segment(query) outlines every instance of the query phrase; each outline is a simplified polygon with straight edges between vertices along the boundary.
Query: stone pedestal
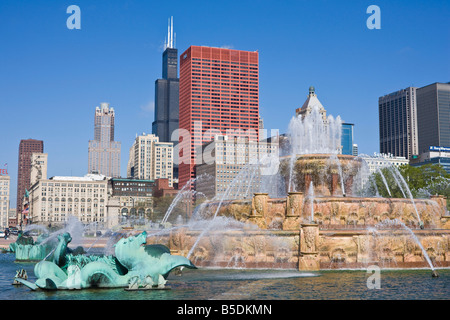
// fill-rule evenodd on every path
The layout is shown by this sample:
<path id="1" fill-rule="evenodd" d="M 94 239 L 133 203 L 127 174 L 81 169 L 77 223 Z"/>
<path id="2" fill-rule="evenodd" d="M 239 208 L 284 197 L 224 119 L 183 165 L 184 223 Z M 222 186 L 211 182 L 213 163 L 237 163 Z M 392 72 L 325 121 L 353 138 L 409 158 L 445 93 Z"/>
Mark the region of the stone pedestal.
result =
<path id="1" fill-rule="evenodd" d="M 312 224 L 302 224 L 300 232 L 300 243 L 299 266 L 299 270 L 304 271 L 316 271 L 320 269 L 319 256 L 318 248 L 319 242 L 319 231 L 318 224 L 310 223 Z"/>
<path id="2" fill-rule="evenodd" d="M 302 204 L 303 206 L 303 199 L 304 197 L 302 192 L 289 192 L 286 201 L 286 217 L 283 223 L 283 230 L 300 230 L 300 221 L 301 213 L 303 209 Z"/>

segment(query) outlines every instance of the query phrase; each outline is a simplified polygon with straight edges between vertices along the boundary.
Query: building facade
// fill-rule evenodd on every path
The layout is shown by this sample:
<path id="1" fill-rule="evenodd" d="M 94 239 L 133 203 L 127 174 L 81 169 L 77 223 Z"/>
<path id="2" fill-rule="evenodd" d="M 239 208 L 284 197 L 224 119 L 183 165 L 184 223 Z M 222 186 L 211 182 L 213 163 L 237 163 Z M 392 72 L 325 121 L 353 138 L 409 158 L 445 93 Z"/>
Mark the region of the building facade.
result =
<path id="1" fill-rule="evenodd" d="M 365 161 L 368 166 L 370 174 L 375 173 L 380 169 L 384 167 L 392 165 L 398 168 L 403 165 L 408 165 L 410 161 L 410 160 L 406 159 L 406 157 L 397 157 L 391 154 L 377 154 L 375 153 L 373 157 L 364 155 L 359 157 L 361 158 Z"/>
<path id="2" fill-rule="evenodd" d="M 430 146 L 429 151 L 421 153 L 417 158 L 411 160 L 410 164 L 413 166 L 420 166 L 428 164 L 437 164 L 442 166 L 447 173 L 450 173 L 450 148 L 446 147 Z"/>
<path id="3" fill-rule="evenodd" d="M 155 187 L 155 180 L 140 180 L 125 178 L 113 178 L 109 180 L 109 188 L 111 196 L 111 200 L 116 200 L 115 202 L 119 204 L 118 212 L 120 224 L 124 224 L 132 220 L 137 223 L 139 221 L 143 222 L 147 218 L 151 218 L 153 211 L 153 195 Z"/>
<path id="4" fill-rule="evenodd" d="M 17 212 L 17 224 L 21 221 L 21 215 L 23 208 L 25 191 L 30 189 L 31 183 L 31 167 L 32 169 L 31 157 L 33 153 L 43 153 L 44 148 L 44 144 L 42 140 L 27 139 L 25 140 L 21 140 L 19 145 L 18 168 L 17 191 L 17 202 L 16 206 Z"/>
<path id="5" fill-rule="evenodd" d="M 278 160 L 278 143 L 263 141 L 252 141 L 247 138 L 241 138 L 216 135 L 214 140 L 198 148 L 198 153 L 203 153 L 203 162 L 196 167 L 197 176 L 203 178 L 197 182 L 196 191 L 203 193 L 209 200 L 215 197 L 226 198 L 244 198 L 256 192 L 261 192 L 261 166 L 266 157 L 275 156 Z M 235 179 L 239 180 L 234 191 L 233 186 Z"/>
<path id="6" fill-rule="evenodd" d="M 342 131 L 341 140 L 342 150 L 342 154 L 349 155 L 354 155 L 353 148 L 354 144 L 353 141 L 353 130 L 354 124 L 348 123 L 342 123 Z"/>
<path id="7" fill-rule="evenodd" d="M 353 144 L 352 151 L 352 155 L 354 156 L 358 156 L 358 146 L 357 144 Z"/>
<path id="8" fill-rule="evenodd" d="M 418 144 L 418 125 L 417 102 L 417 88 L 413 87 L 400 90 L 384 96 L 380 97 L 378 102 L 379 108 L 379 124 L 380 146 L 380 153 L 387 154 L 391 154 L 396 157 L 404 157 L 408 159 L 419 153 Z"/>
<path id="9" fill-rule="evenodd" d="M 424 87 L 417 89 L 417 107 L 418 129 L 418 144 L 419 154 L 428 152 L 430 146 L 435 146 L 450 147 L 450 82 L 448 83 L 434 83 Z"/>
<path id="10" fill-rule="evenodd" d="M 160 142 L 158 137 L 153 134 L 143 134 L 136 137 L 135 141 L 130 149 L 130 154 L 127 171 L 128 177 L 129 178 L 145 180 L 155 180 L 161 178 L 168 178 L 170 187 L 173 185 L 173 144 L 170 142 Z"/>
<path id="11" fill-rule="evenodd" d="M 257 141 L 259 137 L 259 69 L 258 52 L 243 51 L 199 46 L 190 46 L 180 57 L 180 129 L 186 133 L 179 137 L 179 184 L 180 188 L 196 177 L 195 168 L 195 155 L 196 149 L 205 143 L 212 140 L 216 134 L 225 135 L 247 136 L 251 141 Z"/>
<path id="12" fill-rule="evenodd" d="M 85 225 L 93 224 L 94 223 L 100 228 L 110 228 L 118 223 L 118 219 L 117 214 L 110 214 L 107 207 L 108 203 L 108 180 L 104 175 L 88 174 L 83 177 L 74 177 L 56 176 L 49 179 L 42 179 L 38 181 L 31 187 L 30 194 L 30 211 L 31 223 L 54 226 L 56 225 L 63 226 L 69 219 L 72 215 Z"/>
<path id="13" fill-rule="evenodd" d="M 96 107 L 95 111 L 94 126 L 94 139 L 89 141 L 88 156 L 88 173 L 104 175 L 108 177 L 120 177 L 120 159 L 121 143 L 114 140 L 115 113 L 113 107 L 110 108 L 108 103 L 101 103 L 100 107 Z"/>
<path id="14" fill-rule="evenodd" d="M 33 153 L 31 157 L 31 166 L 30 181 L 30 185 L 34 185 L 38 180 L 43 179 L 47 179 L 47 172 L 48 154 L 46 153 Z"/>
<path id="15" fill-rule="evenodd" d="M 16 208 L 9 208 L 9 216 L 8 218 L 9 226 L 16 226 L 17 224 L 17 217 Z"/>
<path id="16" fill-rule="evenodd" d="M 8 227 L 9 225 L 9 217 L 10 195 L 10 176 L 6 174 L 5 175 L 1 174 L 0 177 L 0 230 L 1 230 Z"/>

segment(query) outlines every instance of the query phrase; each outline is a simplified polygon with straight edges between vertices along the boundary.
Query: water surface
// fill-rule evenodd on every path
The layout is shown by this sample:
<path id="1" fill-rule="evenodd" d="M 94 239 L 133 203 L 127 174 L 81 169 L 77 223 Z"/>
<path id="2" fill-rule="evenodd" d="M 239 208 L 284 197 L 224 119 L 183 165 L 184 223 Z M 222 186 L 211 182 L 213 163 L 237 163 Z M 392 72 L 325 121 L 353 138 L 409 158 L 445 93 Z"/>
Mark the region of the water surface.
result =
<path id="1" fill-rule="evenodd" d="M 171 290 L 126 291 L 122 288 L 112 289 L 87 289 L 83 290 L 33 291 L 25 286 L 13 286 L 12 282 L 17 270 L 26 269 L 30 281 L 35 282 L 34 263 L 15 263 L 13 254 L 0 254 L 0 300 L 161 300 L 342 300 L 448 300 L 450 296 L 450 269 L 439 269 L 440 278 L 432 278 L 430 270 L 426 269 L 412 270 L 381 270 L 380 277 L 380 289 L 368 289 L 367 280 L 372 274 L 362 270 L 340 270 L 312 272 L 302 272 L 295 270 L 255 270 L 233 269 L 215 269 L 203 268 L 195 270 L 184 269 L 181 276 L 171 273 L 166 284 Z"/>

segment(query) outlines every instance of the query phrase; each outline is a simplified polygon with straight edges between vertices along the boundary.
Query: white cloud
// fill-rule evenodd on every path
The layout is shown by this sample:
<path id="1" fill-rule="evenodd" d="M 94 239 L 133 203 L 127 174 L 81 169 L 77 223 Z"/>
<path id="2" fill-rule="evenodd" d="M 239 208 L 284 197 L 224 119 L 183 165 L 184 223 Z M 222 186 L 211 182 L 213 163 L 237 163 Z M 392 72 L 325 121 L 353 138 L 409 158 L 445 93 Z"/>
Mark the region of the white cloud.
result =
<path id="1" fill-rule="evenodd" d="M 145 104 L 140 106 L 141 114 L 144 116 L 149 116 L 149 115 L 153 116 L 154 111 L 155 107 L 155 105 L 154 101 L 151 101 Z"/>

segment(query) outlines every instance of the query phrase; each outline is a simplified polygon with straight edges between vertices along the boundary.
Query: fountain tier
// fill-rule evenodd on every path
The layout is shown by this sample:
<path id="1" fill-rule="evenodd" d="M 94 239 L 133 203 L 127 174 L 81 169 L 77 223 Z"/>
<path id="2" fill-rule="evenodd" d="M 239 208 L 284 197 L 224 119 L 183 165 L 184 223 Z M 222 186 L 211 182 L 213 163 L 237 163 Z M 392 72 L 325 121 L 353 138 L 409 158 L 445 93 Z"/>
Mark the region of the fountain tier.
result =
<path id="1" fill-rule="evenodd" d="M 149 234 L 148 243 L 165 243 L 173 254 L 188 255 L 196 265 L 203 266 L 248 268 L 276 268 L 310 270 L 342 268 L 363 268 L 373 264 L 393 268 L 405 268 L 428 267 L 427 256 L 437 268 L 450 266 L 450 218 L 447 214 L 445 197 L 433 197 L 429 199 L 416 199 L 414 204 L 408 199 L 365 198 L 349 197 L 315 197 L 312 209 L 310 201 L 305 200 L 306 196 L 303 192 L 290 192 L 286 198 L 271 199 L 266 193 L 256 193 L 251 200 L 238 200 L 214 203 L 209 204 L 212 213 L 219 212 L 210 223 L 217 224 L 206 233 L 202 227 L 196 228 L 191 225 L 162 232 L 157 237 Z M 386 226 L 381 222 L 394 220 L 405 228 L 389 228 L 378 227 L 376 235 L 370 231 L 379 226 Z M 416 208 L 426 228 L 421 230 L 415 214 Z M 226 221 L 233 221 L 240 224 L 228 228 Z M 411 232 L 405 229 L 413 229 L 418 239 L 411 238 Z M 314 223 L 310 223 L 310 213 L 314 211 Z"/>
<path id="2" fill-rule="evenodd" d="M 361 158 L 349 155 L 333 154 L 304 154 L 295 156 L 295 161 L 292 161 L 292 156 L 280 157 L 280 170 L 281 176 L 283 176 L 287 186 L 287 190 L 297 191 L 307 192 L 311 182 L 314 186 L 314 194 L 318 196 L 339 196 L 352 194 L 353 182 L 361 167 Z"/>

